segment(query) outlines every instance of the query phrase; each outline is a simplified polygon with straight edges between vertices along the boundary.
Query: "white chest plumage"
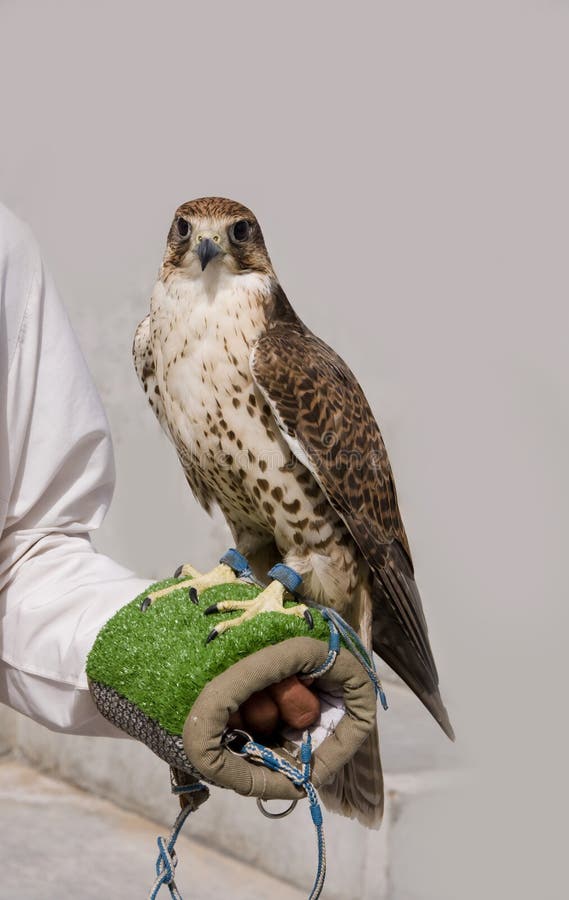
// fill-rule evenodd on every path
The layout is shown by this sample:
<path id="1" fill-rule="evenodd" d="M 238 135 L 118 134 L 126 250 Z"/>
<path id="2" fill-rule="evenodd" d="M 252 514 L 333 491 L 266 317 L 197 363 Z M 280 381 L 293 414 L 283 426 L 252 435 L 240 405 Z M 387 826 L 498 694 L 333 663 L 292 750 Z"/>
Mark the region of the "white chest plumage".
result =
<path id="1" fill-rule="evenodd" d="M 171 280 L 167 286 L 158 281 L 151 303 L 151 335 L 157 382 L 171 435 L 186 466 L 196 466 L 226 515 L 233 523 L 270 528 L 272 523 L 263 514 L 263 500 L 254 496 L 260 489 L 257 485 L 269 468 L 277 478 L 289 459 L 290 453 L 254 385 L 249 366 L 249 358 L 252 346 L 265 327 L 264 301 L 270 289 L 269 281 L 258 275 L 225 276 L 209 283 L 204 278 Z"/>
<path id="2" fill-rule="evenodd" d="M 204 453 L 217 447 L 217 441 L 206 439 L 212 436 L 210 430 L 205 428 L 208 412 L 214 421 L 221 417 L 221 410 L 228 412 L 237 384 L 241 391 L 253 385 L 248 362 L 251 346 L 260 334 L 264 324 L 263 300 L 270 287 L 259 275 L 236 276 L 226 275 L 208 284 L 205 272 L 203 277 L 194 279 L 178 278 L 170 279 L 167 286 L 158 281 L 151 302 L 151 337 L 157 377 L 168 422 L 174 440 L 179 440 L 198 458 L 203 457 L 203 464 L 207 463 Z"/>

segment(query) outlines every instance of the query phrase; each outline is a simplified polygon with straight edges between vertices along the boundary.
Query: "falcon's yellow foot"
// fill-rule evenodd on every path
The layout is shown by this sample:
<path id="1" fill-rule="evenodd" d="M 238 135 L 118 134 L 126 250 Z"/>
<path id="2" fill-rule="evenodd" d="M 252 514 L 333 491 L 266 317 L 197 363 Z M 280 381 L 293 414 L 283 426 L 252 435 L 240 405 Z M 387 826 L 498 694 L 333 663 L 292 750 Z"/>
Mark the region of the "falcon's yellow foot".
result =
<path id="1" fill-rule="evenodd" d="M 272 581 L 255 599 L 244 601 L 220 601 L 212 605 L 205 610 L 205 614 L 211 614 L 226 611 L 232 611 L 245 610 L 241 616 L 218 623 L 206 638 L 206 644 L 225 631 L 238 625 L 262 613 L 271 612 L 278 612 L 288 615 L 292 615 L 305 618 L 311 629 L 314 625 L 311 612 L 303 603 L 292 607 L 285 607 L 283 602 L 286 589 L 279 581 Z"/>
<path id="2" fill-rule="evenodd" d="M 224 564 L 220 564 L 209 572 L 204 574 L 199 573 L 191 564 L 185 564 L 177 569 L 174 577 L 183 579 L 165 588 L 149 593 L 144 599 L 141 605 L 141 610 L 145 611 L 156 600 L 166 596 L 173 592 L 188 587 L 189 597 L 192 602 L 197 603 L 199 593 L 205 589 L 220 584 L 234 582 L 238 579 L 233 569 Z"/>

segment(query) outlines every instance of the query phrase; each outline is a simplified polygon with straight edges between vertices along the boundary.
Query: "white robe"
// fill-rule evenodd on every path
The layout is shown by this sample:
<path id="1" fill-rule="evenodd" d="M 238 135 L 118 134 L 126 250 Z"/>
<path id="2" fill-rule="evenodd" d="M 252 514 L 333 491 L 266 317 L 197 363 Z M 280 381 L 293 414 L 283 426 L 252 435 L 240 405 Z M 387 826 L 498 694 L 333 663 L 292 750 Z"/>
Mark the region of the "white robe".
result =
<path id="1" fill-rule="evenodd" d="M 88 533 L 100 525 L 111 500 L 114 483 L 114 461 L 108 425 L 101 403 L 66 314 L 29 230 L 0 204 L 0 701 L 55 730 L 81 734 L 120 735 L 98 713 L 89 695 L 85 670 L 86 657 L 100 628 L 114 612 L 149 585 L 111 559 L 93 550 Z"/>

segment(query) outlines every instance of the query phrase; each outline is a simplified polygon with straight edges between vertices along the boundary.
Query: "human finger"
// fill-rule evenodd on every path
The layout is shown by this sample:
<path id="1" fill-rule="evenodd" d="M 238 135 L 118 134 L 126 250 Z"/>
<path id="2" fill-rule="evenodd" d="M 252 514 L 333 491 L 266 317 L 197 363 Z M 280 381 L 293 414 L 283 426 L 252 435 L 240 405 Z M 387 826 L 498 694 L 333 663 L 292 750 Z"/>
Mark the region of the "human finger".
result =
<path id="1" fill-rule="evenodd" d="M 297 676 L 291 676 L 283 681 L 271 685 L 268 690 L 273 700 L 276 704 L 281 717 L 287 724 L 295 728 L 305 728 L 317 721 L 320 711 L 320 705 L 317 696 L 300 682 Z"/>
<path id="2" fill-rule="evenodd" d="M 263 690 L 253 694 L 244 702 L 240 708 L 241 714 L 245 727 L 252 731 L 259 732 L 263 734 L 270 734 L 275 731 L 279 720 L 279 710 L 276 703 L 267 691 Z"/>

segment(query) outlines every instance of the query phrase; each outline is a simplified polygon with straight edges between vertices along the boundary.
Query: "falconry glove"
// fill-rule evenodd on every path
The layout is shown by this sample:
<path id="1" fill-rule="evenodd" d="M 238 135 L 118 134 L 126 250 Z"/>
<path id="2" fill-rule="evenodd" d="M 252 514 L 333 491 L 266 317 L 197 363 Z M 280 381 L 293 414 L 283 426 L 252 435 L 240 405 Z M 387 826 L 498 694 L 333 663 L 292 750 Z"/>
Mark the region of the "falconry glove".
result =
<path id="1" fill-rule="evenodd" d="M 343 768 L 374 728 L 376 721 L 376 690 L 367 669 L 341 642 L 337 630 L 326 617 L 327 610 L 311 609 L 310 620 L 277 612 L 256 616 L 227 631 L 220 640 L 209 640 L 212 621 L 227 619 L 227 613 L 210 611 L 227 600 L 239 602 L 253 600 L 260 592 L 260 587 L 242 579 L 214 585 L 200 592 L 188 588 L 185 577 L 160 581 L 118 611 L 99 633 L 88 659 L 87 668 L 91 692 L 99 711 L 116 726 L 144 743 L 175 770 L 177 783 L 200 779 L 260 799 L 300 799 L 305 793 L 281 773 L 270 771 L 236 752 L 227 720 L 251 695 L 292 675 L 316 676 L 323 714 L 313 727 L 311 778 L 315 787 L 321 787 Z M 273 750 L 293 764 L 298 761 L 300 736 L 287 729 L 277 737 Z M 158 602 L 148 602 L 159 593 Z M 332 628 L 337 637 L 331 644 Z"/>
<path id="2" fill-rule="evenodd" d="M 91 692 L 101 713 L 118 727 L 142 741 L 171 766 L 172 790 L 180 796 L 181 810 L 168 840 L 159 837 L 155 881 L 149 897 L 154 900 L 164 884 L 173 898 L 181 898 L 174 879 L 177 858 L 173 847 L 187 815 L 207 799 L 210 793 L 204 782 L 234 790 L 241 795 L 256 797 L 261 810 L 271 818 L 290 812 L 300 798 L 307 797 L 317 837 L 318 863 L 310 900 L 320 897 L 325 880 L 326 862 L 322 815 L 316 791 L 338 777 L 376 728 L 376 693 L 386 702 L 372 663 L 351 628 L 331 609 L 306 607 L 286 598 L 300 585 L 300 576 L 281 563 L 269 571 L 273 581 L 264 591 L 256 582 L 246 560 L 235 550 L 229 550 L 213 572 L 201 577 L 192 566 L 181 566 L 173 578 L 158 583 L 117 612 L 99 633 L 88 659 L 87 668 Z M 230 717 L 254 694 L 295 675 L 313 676 L 320 690 L 321 712 L 319 720 L 301 736 L 290 729 L 276 735 L 271 747 L 260 745 L 245 731 L 229 728 Z M 267 813 L 261 802 L 275 798 L 293 801 L 286 813 Z M 259 596 L 278 600 L 272 612 L 258 613 Z M 226 619 L 230 612 L 241 612 L 237 619 Z M 225 630 L 222 640 L 212 640 Z M 211 616 L 217 617 L 210 631 Z"/>

